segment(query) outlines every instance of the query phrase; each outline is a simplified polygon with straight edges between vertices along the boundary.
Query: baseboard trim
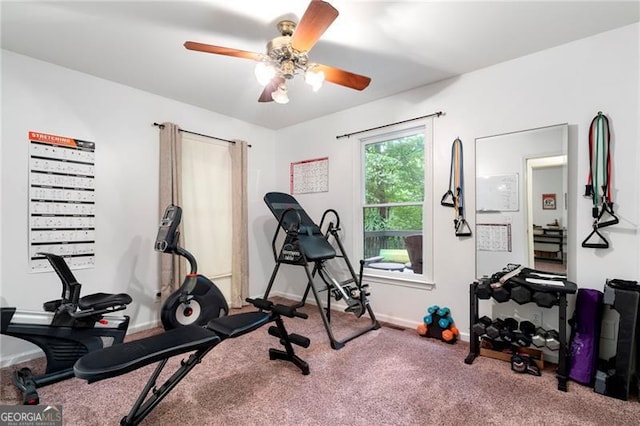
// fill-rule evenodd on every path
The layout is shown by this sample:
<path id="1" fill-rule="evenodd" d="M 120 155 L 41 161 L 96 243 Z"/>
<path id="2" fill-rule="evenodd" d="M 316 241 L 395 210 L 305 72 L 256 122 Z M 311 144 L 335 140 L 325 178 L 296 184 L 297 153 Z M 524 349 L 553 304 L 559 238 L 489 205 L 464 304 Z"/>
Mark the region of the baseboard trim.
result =
<path id="1" fill-rule="evenodd" d="M 374 312 L 379 322 L 383 324 L 388 324 L 394 328 L 398 328 L 415 330 L 418 324 L 415 319 L 409 319 L 392 316 L 376 312 L 374 308 Z M 280 297 L 295 301 L 300 300 L 301 296 L 298 294 L 289 293 L 280 291 L 272 291 L 271 295 Z M 339 311 L 343 312 L 347 305 L 340 301 L 339 301 L 337 302 L 332 302 L 331 307 L 331 311 Z M 469 333 L 460 333 L 460 340 L 469 342 Z M 316 302 L 314 297 L 308 297 L 306 303 L 317 306 Z"/>

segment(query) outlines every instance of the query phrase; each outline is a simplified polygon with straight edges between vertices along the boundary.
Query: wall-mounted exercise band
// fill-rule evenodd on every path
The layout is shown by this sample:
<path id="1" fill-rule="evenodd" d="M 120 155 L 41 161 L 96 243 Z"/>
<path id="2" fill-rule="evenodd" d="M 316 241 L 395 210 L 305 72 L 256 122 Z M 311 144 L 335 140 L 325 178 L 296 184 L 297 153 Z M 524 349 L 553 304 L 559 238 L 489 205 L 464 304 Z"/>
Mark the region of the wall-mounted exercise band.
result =
<path id="1" fill-rule="evenodd" d="M 598 112 L 597 116 L 592 120 L 589 132 L 589 151 L 590 167 L 587 184 L 585 190 L 585 197 L 592 198 L 592 231 L 582 243 L 582 247 L 591 248 L 609 248 L 609 243 L 599 230 L 604 227 L 617 224 L 619 221 L 614 212 L 611 196 L 611 172 L 610 137 L 609 122 L 607 118 L 602 112 Z"/>
<path id="2" fill-rule="evenodd" d="M 438 117 L 443 114 L 441 111 L 426 115 L 405 120 L 388 124 L 383 125 L 367 129 L 353 132 L 337 136 L 336 135 L 336 139 L 347 138 L 354 135 L 364 133 L 370 131 L 388 127 L 409 122 L 431 117 Z"/>
<path id="3" fill-rule="evenodd" d="M 472 236 L 471 229 L 464 216 L 464 183 L 463 160 L 463 149 L 462 142 L 458 137 L 452 142 L 450 175 L 449 182 L 449 189 L 446 191 L 441 200 L 441 205 L 454 208 L 454 221 L 455 235 L 461 237 Z"/>

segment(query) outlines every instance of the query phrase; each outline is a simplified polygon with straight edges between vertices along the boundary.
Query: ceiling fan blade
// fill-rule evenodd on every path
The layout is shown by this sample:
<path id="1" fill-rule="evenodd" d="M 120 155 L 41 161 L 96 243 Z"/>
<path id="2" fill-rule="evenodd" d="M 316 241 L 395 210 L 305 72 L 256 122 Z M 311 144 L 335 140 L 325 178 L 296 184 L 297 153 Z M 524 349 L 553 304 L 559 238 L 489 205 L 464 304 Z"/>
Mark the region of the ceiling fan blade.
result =
<path id="1" fill-rule="evenodd" d="M 326 30 L 333 22 L 337 17 L 339 13 L 333 6 L 326 2 L 319 0 L 312 0 L 296 27 L 291 40 L 291 44 L 294 49 L 301 51 L 309 51 L 315 44 Z"/>
<path id="2" fill-rule="evenodd" d="M 284 78 L 280 76 L 276 76 L 266 85 L 257 102 L 269 102 L 273 101 L 272 94 L 277 89 L 280 84 L 284 82 Z"/>
<path id="3" fill-rule="evenodd" d="M 365 89 L 371 83 L 371 78 L 332 67 L 320 64 L 316 64 L 313 69 L 316 70 L 323 71 L 325 76 L 325 81 L 326 81 L 354 89 L 359 90 Z"/>
<path id="4" fill-rule="evenodd" d="M 252 52 L 229 48 L 206 44 L 190 41 L 184 42 L 184 47 L 190 50 L 236 57 L 255 60 L 260 60 L 262 56 L 261 54 Z"/>

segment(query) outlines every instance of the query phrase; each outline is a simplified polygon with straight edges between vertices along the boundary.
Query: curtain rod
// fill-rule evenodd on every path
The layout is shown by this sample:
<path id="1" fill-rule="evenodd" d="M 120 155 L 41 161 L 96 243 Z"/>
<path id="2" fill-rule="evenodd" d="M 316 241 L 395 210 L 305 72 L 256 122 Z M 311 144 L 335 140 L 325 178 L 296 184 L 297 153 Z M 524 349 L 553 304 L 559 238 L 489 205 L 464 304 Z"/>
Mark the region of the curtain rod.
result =
<path id="1" fill-rule="evenodd" d="M 432 117 L 438 117 L 444 113 L 440 111 L 438 112 L 426 115 L 405 120 L 393 123 L 383 125 L 367 129 L 354 132 L 336 136 L 336 139 L 339 139 L 362 133 L 369 132 L 367 131 L 375 130 L 396 125 L 425 118 Z"/>
<path id="2" fill-rule="evenodd" d="M 195 132 L 182 129 L 179 129 L 180 132 L 182 132 L 213 139 L 230 143 L 234 144 L 236 143 L 235 141 L 221 138 L 200 133 Z M 165 125 L 154 122 L 153 125 L 158 127 L 160 128 L 164 128 L 164 126 Z M 252 145 L 248 145 L 249 148 Z"/>

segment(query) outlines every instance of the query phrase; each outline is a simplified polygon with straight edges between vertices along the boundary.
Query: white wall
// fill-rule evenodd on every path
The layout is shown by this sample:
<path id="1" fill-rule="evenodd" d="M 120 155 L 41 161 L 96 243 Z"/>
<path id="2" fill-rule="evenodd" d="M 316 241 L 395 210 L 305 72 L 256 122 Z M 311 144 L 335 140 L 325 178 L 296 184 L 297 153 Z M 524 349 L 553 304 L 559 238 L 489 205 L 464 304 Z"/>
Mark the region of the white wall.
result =
<path id="1" fill-rule="evenodd" d="M 73 271 L 83 286 L 83 294 L 98 292 L 128 292 L 134 301 L 124 313 L 132 317 L 130 330 L 145 328 L 156 324 L 159 306 L 155 297 L 158 287 L 157 260 L 160 255 L 152 250 L 160 215 L 158 208 L 158 129 L 151 123 L 167 121 L 176 123 L 185 129 L 229 139 L 243 139 L 251 144 L 249 160 L 249 200 L 262 200 L 262 195 L 272 187 L 275 139 L 273 131 L 201 109 L 3 50 L 2 55 L 2 154 L 1 172 L 2 207 L 0 211 L 3 255 L 0 262 L 1 305 L 41 311 L 43 301 L 59 298 L 61 288 L 55 273 L 29 274 L 28 269 L 28 134 L 30 130 L 96 142 L 96 175 L 97 217 L 96 268 Z M 262 243 L 267 237 L 254 228 L 250 232 L 251 288 L 261 288 L 263 272 L 261 257 L 266 250 Z M 19 358 L 20 347 L 13 338 L 2 336 L 2 364 L 10 363 Z M 254 213 L 257 209 L 252 201 L 249 210 L 250 224 L 260 223 Z"/>
<path id="2" fill-rule="evenodd" d="M 297 197 L 302 206 L 316 219 L 325 208 L 334 208 L 340 212 L 347 237 L 347 247 L 351 247 L 351 233 L 358 224 L 353 223 L 353 207 L 356 194 L 351 172 L 358 160 L 352 148 L 358 138 L 335 139 L 339 135 L 439 111 L 446 113 L 434 121 L 434 195 L 437 201 L 448 187 L 451 142 L 458 136 L 463 140 L 466 159 L 474 159 L 474 138 L 569 122 L 569 187 L 572 217 L 579 235 L 569 236 L 569 276 L 582 287 L 602 289 L 605 279 L 611 277 L 638 279 L 639 238 L 637 234 L 639 182 L 638 122 L 639 26 L 635 24 L 477 71 L 288 128 L 280 132 L 281 155 L 277 164 L 278 190 L 287 191 L 289 162 L 328 156 L 330 167 L 330 189 L 328 193 L 301 195 Z M 458 239 L 452 231 L 450 208 L 434 206 L 435 226 L 435 289 L 431 291 L 381 284 L 372 285 L 372 306 L 379 318 L 416 326 L 432 303 L 449 306 L 460 331 L 468 331 L 468 289 L 475 276 L 475 241 Z M 591 229 L 590 201 L 582 197 L 588 169 L 588 129 L 591 119 L 599 110 L 610 116 L 613 131 L 614 199 L 622 223 L 605 231 L 612 245 L 608 250 L 584 249 L 579 246 Z M 475 210 L 474 163 L 465 160 L 466 200 L 468 213 Z M 303 290 L 303 285 L 285 277 L 280 288 L 286 291 Z M 468 218 L 474 227 L 475 221 L 471 212 Z M 548 315 L 552 325 L 558 322 Z"/>

